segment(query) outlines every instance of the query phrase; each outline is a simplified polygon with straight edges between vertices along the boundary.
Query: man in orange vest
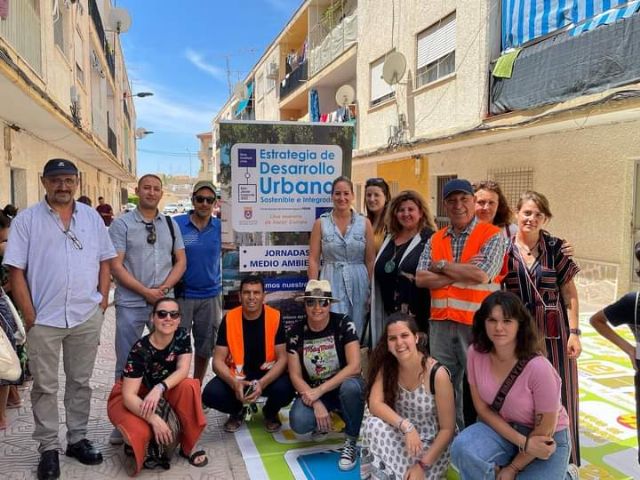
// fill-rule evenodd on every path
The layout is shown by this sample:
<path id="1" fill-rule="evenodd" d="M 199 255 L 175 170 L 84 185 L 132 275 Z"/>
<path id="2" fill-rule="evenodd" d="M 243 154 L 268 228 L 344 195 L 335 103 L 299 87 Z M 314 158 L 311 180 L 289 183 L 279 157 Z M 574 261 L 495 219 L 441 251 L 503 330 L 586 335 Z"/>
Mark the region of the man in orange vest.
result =
<path id="1" fill-rule="evenodd" d="M 492 292 L 501 288 L 496 278 L 501 270 L 507 245 L 506 239 L 494 225 L 478 222 L 475 216 L 474 194 L 471 182 L 461 179 L 455 179 L 446 183 L 443 190 L 444 207 L 451 224 L 435 233 L 428 241 L 422 254 L 416 271 L 416 286 L 431 289 L 431 311 L 429 329 L 431 355 L 446 366 L 450 371 L 455 390 L 457 423 L 459 428 L 464 428 L 463 407 L 463 380 L 466 369 L 466 357 L 474 314 L 484 299 Z"/>
<path id="2" fill-rule="evenodd" d="M 293 387 L 286 371 L 287 361 L 285 332 L 279 311 L 264 304 L 265 295 L 263 278 L 258 275 L 250 275 L 241 280 L 240 293 L 240 306 L 229 311 L 223 320 L 218 331 L 217 342 L 213 352 L 212 368 L 216 375 L 205 387 L 202 395 L 203 405 L 230 414 L 224 426 L 226 432 L 235 432 L 240 428 L 245 418 L 246 407 L 255 403 L 260 396 L 268 397 L 263 409 L 265 428 L 270 433 L 280 430 L 279 410 L 291 402 L 295 394 Z"/>

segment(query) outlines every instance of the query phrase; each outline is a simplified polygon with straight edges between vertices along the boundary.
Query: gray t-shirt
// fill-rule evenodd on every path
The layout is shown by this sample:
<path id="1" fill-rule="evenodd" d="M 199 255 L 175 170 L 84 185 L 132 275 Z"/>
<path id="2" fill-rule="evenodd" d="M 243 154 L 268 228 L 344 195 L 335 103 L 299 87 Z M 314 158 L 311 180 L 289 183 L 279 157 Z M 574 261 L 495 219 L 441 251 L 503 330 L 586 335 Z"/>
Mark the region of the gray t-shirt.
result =
<path id="1" fill-rule="evenodd" d="M 171 219 L 174 228 L 175 244 L 172 238 L 165 215 L 158 213 L 153 221 L 157 240 L 153 244 L 148 242 L 151 228 L 147 226 L 151 223 L 144 220 L 138 210 L 134 210 L 116 219 L 109 228 L 109 233 L 117 253 L 125 253 L 124 266 L 131 275 L 148 288 L 158 287 L 164 282 L 172 269 L 172 254 L 179 250 L 185 250 L 179 226 Z M 141 295 L 128 289 L 121 285 L 117 285 L 115 293 L 115 302 L 118 306 L 141 307 L 146 306 L 147 302 Z"/>

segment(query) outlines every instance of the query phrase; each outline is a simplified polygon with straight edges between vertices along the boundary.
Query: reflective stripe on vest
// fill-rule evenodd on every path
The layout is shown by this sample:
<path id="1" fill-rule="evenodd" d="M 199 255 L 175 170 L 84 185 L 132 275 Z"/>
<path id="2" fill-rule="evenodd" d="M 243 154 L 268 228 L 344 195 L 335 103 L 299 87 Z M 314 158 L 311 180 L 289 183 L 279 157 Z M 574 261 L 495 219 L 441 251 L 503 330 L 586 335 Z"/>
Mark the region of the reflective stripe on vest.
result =
<path id="1" fill-rule="evenodd" d="M 230 369 L 233 376 L 240 379 L 245 378 L 244 369 L 244 343 L 242 313 L 242 307 L 240 306 L 229 311 L 226 316 L 226 336 L 229 353 L 227 357 L 226 362 Z M 269 370 L 275 363 L 277 358 L 275 350 L 275 340 L 280 321 L 280 311 L 266 305 L 264 306 L 265 322 L 265 361 L 261 367 L 262 370 Z"/>
<path id="2" fill-rule="evenodd" d="M 489 283 L 479 284 L 473 284 L 458 282 L 444 287 L 431 290 L 431 318 L 435 320 L 450 320 L 468 325 L 473 324 L 473 315 L 479 308 L 483 300 L 490 294 L 500 288 L 498 280 L 493 278 Z M 460 259 L 460 263 L 468 263 L 473 257 L 479 253 L 486 241 L 494 235 L 500 233 L 500 229 L 490 224 L 479 223 L 473 229 L 466 241 Z M 450 236 L 444 236 L 448 228 L 444 228 L 435 233 L 432 238 L 432 262 L 443 260 L 454 262 Z"/>

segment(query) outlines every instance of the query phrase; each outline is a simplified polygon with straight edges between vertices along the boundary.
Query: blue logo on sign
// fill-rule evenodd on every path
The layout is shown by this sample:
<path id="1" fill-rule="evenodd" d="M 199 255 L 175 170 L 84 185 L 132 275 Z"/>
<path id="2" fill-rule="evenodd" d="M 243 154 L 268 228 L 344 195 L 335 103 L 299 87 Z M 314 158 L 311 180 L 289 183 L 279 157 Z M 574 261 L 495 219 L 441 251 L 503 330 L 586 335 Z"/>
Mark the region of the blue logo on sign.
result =
<path id="1" fill-rule="evenodd" d="M 240 148 L 238 151 L 238 166 L 242 168 L 256 168 L 256 149 L 244 149 Z"/>

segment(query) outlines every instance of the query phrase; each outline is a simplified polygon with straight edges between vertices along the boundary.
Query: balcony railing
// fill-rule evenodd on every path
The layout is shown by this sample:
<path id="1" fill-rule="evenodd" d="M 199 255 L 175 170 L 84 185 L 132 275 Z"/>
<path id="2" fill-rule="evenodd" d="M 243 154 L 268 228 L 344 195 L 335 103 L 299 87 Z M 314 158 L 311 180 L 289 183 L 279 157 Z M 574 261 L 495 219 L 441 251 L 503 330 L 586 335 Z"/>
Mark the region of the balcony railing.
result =
<path id="1" fill-rule="evenodd" d="M 312 28 L 309 37 L 310 44 L 309 53 L 309 76 L 312 77 L 357 42 L 357 9 L 349 12 L 344 12 L 333 19 L 333 15 L 325 22 L 319 23 Z"/>
<path id="2" fill-rule="evenodd" d="M 103 49 L 112 78 L 115 80 L 115 59 L 108 41 L 107 40 L 100 13 L 95 0 L 89 0 L 88 6 L 89 14 Z"/>
<path id="3" fill-rule="evenodd" d="M 116 158 L 117 156 L 117 138 L 115 133 L 109 126 L 108 128 L 108 147 L 111 151 Z"/>
<path id="4" fill-rule="evenodd" d="M 280 88 L 280 99 L 283 99 L 294 91 L 302 85 L 308 78 L 308 72 L 307 68 L 308 62 L 305 60 L 303 63 L 299 64 L 297 68 L 292 71 L 287 77 L 281 81 Z"/>
<path id="5" fill-rule="evenodd" d="M 10 13 L 6 19 L 0 21 L 0 36 L 8 42 L 31 68 L 40 75 L 42 74 L 41 28 L 41 21 L 38 9 L 34 8 L 32 2 L 23 0 L 9 0 L 9 11 Z"/>

